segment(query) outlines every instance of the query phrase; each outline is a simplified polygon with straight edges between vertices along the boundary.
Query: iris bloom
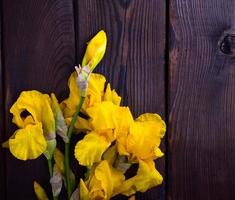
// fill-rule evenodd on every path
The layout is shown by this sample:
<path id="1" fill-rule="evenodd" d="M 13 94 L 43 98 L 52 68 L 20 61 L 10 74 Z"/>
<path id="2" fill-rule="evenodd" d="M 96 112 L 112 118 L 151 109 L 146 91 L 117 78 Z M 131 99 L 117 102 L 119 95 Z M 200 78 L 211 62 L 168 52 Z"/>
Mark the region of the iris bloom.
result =
<path id="1" fill-rule="evenodd" d="M 93 105 L 97 103 L 101 103 L 103 101 L 110 101 L 117 105 L 120 105 L 121 97 L 119 97 L 115 91 L 116 90 L 111 90 L 110 84 L 109 83 L 105 89 L 105 84 L 106 80 L 105 77 L 99 74 L 92 73 L 89 82 L 86 96 L 84 104 L 83 104 L 81 112 L 85 114 L 87 114 L 87 109 L 93 106 Z M 69 90 L 70 90 L 69 97 L 61 103 L 61 108 L 65 118 L 68 125 L 72 119 L 73 115 L 75 112 L 79 103 L 80 97 L 80 90 L 78 86 L 76 81 L 77 77 L 77 73 L 75 72 L 71 74 L 71 75 L 68 82 Z M 75 126 L 77 129 L 86 130 L 90 130 L 91 128 L 88 123 L 84 118 L 78 117 L 77 124 L 76 122 Z"/>
<path id="2" fill-rule="evenodd" d="M 130 125 L 129 132 L 126 134 L 119 135 L 117 139 L 118 152 L 121 155 L 127 156 L 131 162 L 137 162 L 140 160 L 153 160 L 160 157 L 164 155 L 159 148 L 159 146 L 164 135 L 166 130 L 166 126 L 164 121 L 162 120 L 160 116 L 156 114 L 147 113 L 140 116 Z"/>
<path id="3" fill-rule="evenodd" d="M 123 174 L 117 170 L 110 166 L 106 160 L 103 160 L 98 164 L 92 172 L 90 177 L 88 181 L 84 182 L 81 178 L 80 183 L 80 198 L 83 200 L 96 200 L 98 199 L 103 200 L 107 200 L 109 199 L 116 194 L 116 192 L 123 182 L 125 178 Z"/>
<path id="4" fill-rule="evenodd" d="M 116 105 L 109 101 L 104 101 L 94 105 L 86 110 L 89 117 L 90 117 L 89 122 L 92 129 L 82 140 L 78 142 L 75 148 L 75 156 L 81 165 L 88 166 L 92 166 L 94 162 L 99 162 L 102 156 L 105 151 L 118 136 L 128 132 L 129 128 L 129 124 L 133 122 L 132 116 L 128 107 L 121 107 Z"/>
<path id="5" fill-rule="evenodd" d="M 34 91 L 26 91 L 22 92 L 17 100 L 13 105 L 10 110 L 13 115 L 13 121 L 19 128 L 8 141 L 8 145 L 11 153 L 17 158 L 21 160 L 34 159 L 38 158 L 42 153 L 46 154 L 50 154 L 51 149 L 47 147 L 55 142 L 55 121 L 53 111 L 51 107 L 51 101 L 49 96 L 33 90 Z"/>

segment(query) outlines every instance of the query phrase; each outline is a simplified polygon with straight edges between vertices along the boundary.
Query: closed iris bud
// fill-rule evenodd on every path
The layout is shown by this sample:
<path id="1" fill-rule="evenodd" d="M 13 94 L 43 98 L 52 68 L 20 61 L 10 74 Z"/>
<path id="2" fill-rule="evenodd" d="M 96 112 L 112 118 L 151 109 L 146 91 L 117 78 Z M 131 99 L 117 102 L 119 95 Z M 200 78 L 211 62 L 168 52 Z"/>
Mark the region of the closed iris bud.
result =
<path id="1" fill-rule="evenodd" d="M 106 49 L 107 41 L 106 33 L 102 30 L 98 32 L 88 43 L 86 51 L 82 61 L 82 67 L 88 65 L 90 69 L 90 71 L 93 71 L 94 69 L 99 63 L 103 57 L 105 53 Z"/>

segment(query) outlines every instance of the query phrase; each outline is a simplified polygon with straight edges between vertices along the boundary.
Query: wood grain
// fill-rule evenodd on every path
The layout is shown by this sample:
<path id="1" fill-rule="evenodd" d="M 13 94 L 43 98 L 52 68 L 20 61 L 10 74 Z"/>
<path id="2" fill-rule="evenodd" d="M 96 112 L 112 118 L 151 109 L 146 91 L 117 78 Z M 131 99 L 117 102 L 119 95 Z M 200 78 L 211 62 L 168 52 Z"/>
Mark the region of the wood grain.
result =
<path id="1" fill-rule="evenodd" d="M 165 118 L 165 98 L 164 65 L 165 35 L 165 10 L 166 4 L 164 0 L 147 0 L 119 0 L 115 1 L 107 0 L 91 0 L 81 1 L 77 0 L 76 26 L 78 31 L 77 36 L 77 59 L 80 63 L 85 49 L 85 44 L 98 30 L 103 29 L 107 32 L 108 40 L 107 52 L 102 62 L 96 71 L 105 75 L 107 79 L 123 98 L 123 105 L 129 105 L 135 117 L 144 112 L 158 112 Z M 143 195 L 138 193 L 137 199 L 164 199 L 164 185 L 149 191 Z M 164 173 L 164 158 L 157 163 L 159 168 L 161 168 L 161 173 Z"/>
<path id="2" fill-rule="evenodd" d="M 234 132 L 235 128 L 235 95 L 234 91 L 235 87 L 235 68 L 234 59 L 221 53 L 218 48 L 218 41 L 224 30 L 229 29 L 233 23 L 234 17 L 234 1 L 230 0 L 223 1 L 219 0 L 208 1 L 200 0 L 184 1 L 186 0 L 172 0 L 170 7 L 170 57 L 169 80 L 169 88 L 168 92 L 170 117 L 169 131 L 168 178 L 169 192 L 167 198 L 169 200 L 212 200 L 233 199 L 235 195 L 234 185 L 235 187 L 235 136 Z"/>
<path id="3" fill-rule="evenodd" d="M 2 41 L 2 37 L 3 39 L 2 30 L 2 15 L 0 14 L 0 144 L 4 141 L 5 137 L 5 128 L 4 124 L 5 120 L 4 109 L 3 110 L 4 104 L 4 98 L 3 94 L 4 86 L 4 75 L 3 64 L 3 60 Z M 1 148 L 0 150 L 0 190 L 0 199 L 5 199 L 5 178 L 5 154 L 3 150 Z M 0 2 L 0 13 L 1 13 L 2 10 L 2 6 Z"/>
<path id="4" fill-rule="evenodd" d="M 67 77 L 73 69 L 75 62 L 75 51 L 73 11 L 72 0 L 53 0 L 55 1 L 43 0 L 38 1 L 36 0 L 11 0 L 13 1 L 3 0 L 3 30 L 4 34 L 3 47 L 4 51 L 5 89 L 5 110 L 7 119 L 6 128 L 7 139 L 12 135 L 15 129 L 11 122 L 12 117 L 9 113 L 9 109 L 13 103 L 17 98 L 21 91 L 26 90 L 36 89 L 46 93 L 55 92 L 60 99 L 67 94 Z M 15 199 L 36 199 L 33 190 L 33 181 L 36 180 L 48 191 L 50 190 L 48 172 L 46 159 L 42 156 L 37 160 L 23 162 L 16 159 L 7 150 L 7 156 L 6 165 L 7 169 L 6 190 L 6 199 L 12 200 Z"/>

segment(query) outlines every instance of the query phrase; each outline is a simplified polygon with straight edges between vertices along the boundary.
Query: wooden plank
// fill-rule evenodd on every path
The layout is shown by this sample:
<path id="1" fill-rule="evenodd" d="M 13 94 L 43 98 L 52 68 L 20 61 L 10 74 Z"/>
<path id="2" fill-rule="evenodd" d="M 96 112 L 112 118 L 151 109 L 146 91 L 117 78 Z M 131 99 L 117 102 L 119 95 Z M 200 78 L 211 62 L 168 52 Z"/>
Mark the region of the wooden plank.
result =
<path id="1" fill-rule="evenodd" d="M 165 0 L 154 0 L 119 0 L 115 1 L 93 0 L 77 1 L 77 18 L 76 23 L 77 29 L 77 41 L 78 55 L 77 59 L 80 63 L 85 50 L 85 44 L 98 30 L 103 29 L 107 32 L 108 38 L 108 42 L 107 51 L 103 61 L 96 71 L 104 74 L 112 85 L 123 97 L 123 104 L 130 106 L 135 116 L 145 112 L 155 112 L 160 113 L 164 118 L 165 114 L 165 102 L 164 61 L 165 39 Z M 164 185 L 149 191 L 143 195 L 138 193 L 137 199 L 164 199 Z M 158 162 L 158 168 L 162 168 L 160 172 L 164 174 L 164 158 Z"/>
<path id="2" fill-rule="evenodd" d="M 49 93 L 53 91 L 57 94 L 60 99 L 67 95 L 67 78 L 73 69 L 75 60 L 75 51 L 73 11 L 72 0 L 56 0 L 52 1 L 46 0 L 26 0 L 22 1 L 12 0 L 13 1 L 3 0 L 3 22 L 4 42 L 3 40 L 5 66 L 4 64 L 5 76 L 5 109 L 7 120 L 6 126 L 7 138 L 11 136 L 15 129 L 11 122 L 12 117 L 9 113 L 9 109 L 22 90 L 27 90 L 36 89 L 42 92 Z M 35 199 L 33 188 L 33 181 L 36 180 L 49 191 L 49 178 L 46 159 L 42 156 L 36 160 L 23 162 L 16 159 L 7 151 L 7 176 L 6 191 L 7 195 L 6 199 Z"/>
<path id="3" fill-rule="evenodd" d="M 223 1 L 219 0 L 210 1 L 198 0 L 184 1 L 186 0 L 172 0 L 170 7 L 170 21 L 171 25 L 170 32 L 170 41 L 169 100 L 170 119 L 169 136 L 169 161 L 168 176 L 169 187 L 168 200 L 208 200 L 233 199 L 235 194 L 235 183 L 234 179 L 235 175 L 235 137 L 234 133 L 235 127 L 235 95 L 234 91 L 235 87 L 235 67 L 234 60 L 230 57 L 221 53 L 218 46 L 218 41 L 224 30 L 228 29 L 233 25 L 234 15 L 234 1 L 230 0 Z M 225 46 L 230 46 L 234 53 L 231 41 L 226 42 Z"/>
<path id="4" fill-rule="evenodd" d="M 3 37 L 2 32 L 2 15 L 0 14 L 0 145 L 3 141 L 4 143 L 5 135 L 4 124 L 5 120 L 4 111 L 3 106 L 4 108 L 4 98 L 3 94 L 4 86 L 4 82 L 3 78 L 4 76 L 3 67 L 3 62 L 2 57 L 3 59 L 2 42 Z M 0 199 L 5 199 L 5 178 L 5 155 L 4 151 L 0 150 L 0 190 Z M 1 14 L 2 9 L 2 5 L 0 2 L 0 12 Z"/>

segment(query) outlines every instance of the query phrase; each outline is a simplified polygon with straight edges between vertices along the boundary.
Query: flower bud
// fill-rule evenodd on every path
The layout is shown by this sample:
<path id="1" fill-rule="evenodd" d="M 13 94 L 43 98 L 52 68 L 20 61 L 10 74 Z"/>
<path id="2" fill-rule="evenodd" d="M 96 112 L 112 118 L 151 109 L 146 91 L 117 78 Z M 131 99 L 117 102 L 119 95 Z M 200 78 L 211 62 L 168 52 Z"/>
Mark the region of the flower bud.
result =
<path id="1" fill-rule="evenodd" d="M 105 53 L 106 49 L 107 41 L 106 33 L 102 30 L 98 32 L 88 43 L 86 51 L 82 61 L 82 67 L 86 66 L 87 64 L 90 68 L 90 71 L 93 71 L 94 69 L 99 63 L 103 57 Z"/>

